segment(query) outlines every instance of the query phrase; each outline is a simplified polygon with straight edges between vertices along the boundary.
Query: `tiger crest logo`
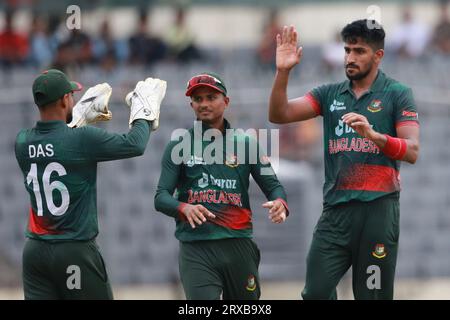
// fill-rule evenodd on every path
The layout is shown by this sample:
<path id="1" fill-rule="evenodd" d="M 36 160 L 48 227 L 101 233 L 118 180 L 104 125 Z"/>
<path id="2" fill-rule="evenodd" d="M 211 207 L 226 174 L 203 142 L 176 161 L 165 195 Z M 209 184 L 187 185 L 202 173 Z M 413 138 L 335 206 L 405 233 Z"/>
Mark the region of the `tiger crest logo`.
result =
<path id="1" fill-rule="evenodd" d="M 247 280 L 247 283 L 246 290 L 250 291 L 254 291 L 256 288 L 257 287 L 256 282 L 254 275 L 250 275 Z"/>
<path id="2" fill-rule="evenodd" d="M 379 100 L 373 100 L 369 106 L 367 108 L 369 111 L 374 113 L 377 112 L 381 111 L 384 108 L 381 105 L 381 101 Z"/>
<path id="3" fill-rule="evenodd" d="M 384 244 L 376 244 L 375 249 L 372 253 L 373 256 L 379 259 L 386 257 L 387 253 L 385 250 Z"/>
<path id="4" fill-rule="evenodd" d="M 226 158 L 225 163 L 228 167 L 235 168 L 239 165 L 239 163 L 236 155 L 227 155 Z"/>

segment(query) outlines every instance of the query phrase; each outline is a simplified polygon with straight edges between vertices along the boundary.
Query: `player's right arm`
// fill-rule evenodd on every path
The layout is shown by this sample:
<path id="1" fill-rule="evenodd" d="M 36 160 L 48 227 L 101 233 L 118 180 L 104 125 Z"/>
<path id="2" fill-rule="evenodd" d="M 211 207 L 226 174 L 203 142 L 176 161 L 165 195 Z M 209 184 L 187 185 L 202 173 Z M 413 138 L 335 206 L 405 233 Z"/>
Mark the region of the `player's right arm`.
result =
<path id="1" fill-rule="evenodd" d="M 171 141 L 165 149 L 161 164 L 161 172 L 154 200 L 155 209 L 158 211 L 175 218 L 181 215 L 186 218 L 192 228 L 195 228 L 195 224 L 200 225 L 208 218 L 215 218 L 215 216 L 202 205 L 193 205 L 180 201 L 173 196 L 175 190 L 182 180 L 181 174 L 182 166 L 183 165 L 174 163 L 172 156 L 172 149 L 179 141 Z"/>
<path id="2" fill-rule="evenodd" d="M 317 108 L 314 104 L 314 99 L 307 95 L 294 99 L 288 100 L 287 95 L 287 89 L 289 74 L 293 67 L 300 62 L 302 54 L 302 47 L 297 48 L 297 32 L 293 26 L 289 27 L 285 26 L 281 35 L 277 34 L 276 65 L 277 69 L 274 82 L 271 93 L 269 104 L 269 122 L 282 124 L 311 119 L 318 115 Z"/>
<path id="3" fill-rule="evenodd" d="M 157 187 L 157 189 L 154 199 L 155 209 L 158 211 L 175 218 L 180 214 L 180 210 L 183 205 L 182 202 L 178 201 L 173 195 L 181 177 L 181 164 L 177 164 L 172 161 L 171 154 L 176 141 L 170 141 L 164 152 L 161 163 L 161 172 Z"/>

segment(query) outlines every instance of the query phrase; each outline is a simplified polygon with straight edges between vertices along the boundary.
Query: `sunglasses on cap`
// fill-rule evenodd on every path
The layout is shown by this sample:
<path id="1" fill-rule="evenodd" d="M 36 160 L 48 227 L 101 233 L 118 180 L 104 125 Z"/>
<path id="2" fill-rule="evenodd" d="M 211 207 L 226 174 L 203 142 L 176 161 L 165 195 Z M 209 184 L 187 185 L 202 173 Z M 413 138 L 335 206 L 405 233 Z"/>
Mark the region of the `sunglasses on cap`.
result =
<path id="1" fill-rule="evenodd" d="M 198 75 L 191 78 L 187 83 L 186 96 L 191 96 L 192 92 L 197 88 L 201 86 L 205 86 L 210 87 L 226 95 L 227 93 L 226 89 L 222 81 L 219 79 L 213 76 L 206 74 L 201 74 L 203 75 Z"/>

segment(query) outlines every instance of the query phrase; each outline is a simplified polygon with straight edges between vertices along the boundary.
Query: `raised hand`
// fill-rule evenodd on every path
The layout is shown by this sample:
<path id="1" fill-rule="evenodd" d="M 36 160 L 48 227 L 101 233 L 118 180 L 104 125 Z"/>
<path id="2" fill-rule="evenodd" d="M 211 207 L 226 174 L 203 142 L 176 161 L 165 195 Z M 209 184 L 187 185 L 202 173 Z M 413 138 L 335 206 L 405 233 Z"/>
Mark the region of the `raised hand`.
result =
<path id="1" fill-rule="evenodd" d="M 295 27 L 291 25 L 290 27 L 284 26 L 283 29 L 282 34 L 277 34 L 276 41 L 277 41 L 276 58 L 276 66 L 278 70 L 283 71 L 288 71 L 294 67 L 295 65 L 299 63 L 302 55 L 302 47 L 297 48 L 298 35 Z"/>
<path id="2" fill-rule="evenodd" d="M 73 113 L 72 120 L 68 125 L 70 127 L 80 127 L 100 121 L 109 121 L 112 117 L 112 113 L 108 110 L 108 105 L 112 90 L 111 86 L 107 83 L 102 83 L 88 89 L 79 101 L 74 107 L 72 113 Z"/>
<path id="3" fill-rule="evenodd" d="M 129 126 L 131 127 L 132 123 L 137 119 L 144 119 L 152 122 L 152 130 L 155 131 L 159 126 L 160 105 L 165 96 L 167 85 L 166 81 L 155 78 L 149 78 L 144 81 L 139 81 L 134 90 L 127 94 L 125 100 L 128 106 L 130 106 L 130 113 Z"/>

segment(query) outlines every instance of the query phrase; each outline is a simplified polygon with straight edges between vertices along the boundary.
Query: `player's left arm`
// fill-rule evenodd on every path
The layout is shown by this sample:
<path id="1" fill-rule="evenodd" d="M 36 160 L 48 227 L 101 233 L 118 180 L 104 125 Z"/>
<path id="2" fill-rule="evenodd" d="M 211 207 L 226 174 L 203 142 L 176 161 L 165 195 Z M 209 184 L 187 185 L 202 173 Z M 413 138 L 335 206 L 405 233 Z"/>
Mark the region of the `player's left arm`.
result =
<path id="1" fill-rule="evenodd" d="M 178 184 L 179 184 L 182 179 L 181 174 L 181 165 L 175 163 L 172 159 L 172 151 L 178 142 L 179 141 L 170 141 L 166 148 L 165 148 L 161 162 L 161 171 L 154 199 L 154 205 L 156 210 L 174 218 L 178 217 L 184 205 L 173 196 Z"/>
<path id="2" fill-rule="evenodd" d="M 116 160 L 140 156 L 144 154 L 150 135 L 152 123 L 143 119 L 137 119 L 133 124 L 131 129 L 128 133 L 124 134 L 109 132 L 101 128 L 90 126 L 86 126 L 76 129 L 80 136 L 81 150 L 84 150 L 84 157 L 93 161 L 107 161 Z"/>
<path id="3" fill-rule="evenodd" d="M 366 117 L 360 114 L 351 112 L 346 114 L 342 117 L 343 121 L 360 135 L 363 137 L 367 138 L 375 143 L 385 155 L 392 159 L 404 161 L 414 164 L 417 160 L 419 153 L 419 126 L 414 122 L 407 124 L 397 126 L 396 132 L 397 136 L 393 137 L 389 135 L 380 133 L 374 130 Z"/>
<path id="4" fill-rule="evenodd" d="M 397 138 L 402 139 L 406 142 L 406 150 L 404 156 L 400 160 L 408 162 L 413 164 L 417 161 L 419 154 L 419 126 L 414 126 L 404 125 L 406 126 L 401 126 L 396 129 L 397 134 Z"/>

